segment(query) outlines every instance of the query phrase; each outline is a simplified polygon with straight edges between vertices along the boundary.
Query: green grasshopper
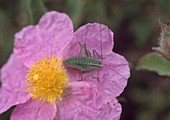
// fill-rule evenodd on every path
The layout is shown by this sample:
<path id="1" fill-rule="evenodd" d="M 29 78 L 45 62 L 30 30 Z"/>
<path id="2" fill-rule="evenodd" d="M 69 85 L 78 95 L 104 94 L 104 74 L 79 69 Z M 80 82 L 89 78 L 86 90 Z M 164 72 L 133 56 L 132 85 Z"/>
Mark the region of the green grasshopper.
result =
<path id="1" fill-rule="evenodd" d="M 80 47 L 81 47 L 79 56 L 74 56 L 67 59 L 63 61 L 64 64 L 72 68 L 74 68 L 80 71 L 81 75 L 81 80 L 83 80 L 83 78 L 82 73 L 86 71 L 91 71 L 92 69 L 92 78 L 96 78 L 100 82 L 99 78 L 98 77 L 94 77 L 94 70 L 102 67 L 103 65 L 113 71 L 117 74 L 121 76 L 122 78 L 126 79 L 128 78 L 126 78 L 121 74 L 109 66 L 105 64 L 104 64 L 101 62 L 103 58 L 102 53 L 102 40 L 100 40 L 101 44 L 101 54 L 99 55 L 96 50 L 93 49 L 93 59 L 91 53 L 86 47 L 86 43 L 83 43 L 82 46 L 79 42 Z M 84 50 L 84 52 L 85 56 L 81 56 L 82 50 L 83 48 Z M 96 59 L 96 55 L 98 56 L 100 60 Z M 102 39 L 101 32 L 100 34 L 100 35 Z M 101 30 L 101 25 L 100 28 Z"/>
<path id="2" fill-rule="evenodd" d="M 85 43 L 81 45 L 79 42 L 79 44 L 81 47 L 80 51 L 80 55 L 78 56 L 74 56 L 63 61 L 63 63 L 72 68 L 74 68 L 80 70 L 81 74 L 81 80 L 83 79 L 82 74 L 84 71 L 88 71 L 92 70 L 92 78 L 98 78 L 93 76 L 94 70 L 94 69 L 99 68 L 103 66 L 101 62 L 101 61 L 98 60 L 94 58 L 93 59 L 89 50 L 87 50 L 86 45 Z M 83 48 L 84 48 L 84 50 L 85 56 L 80 56 Z M 94 49 L 93 52 L 93 56 L 94 56 L 96 52 L 97 55 L 97 53 Z"/>

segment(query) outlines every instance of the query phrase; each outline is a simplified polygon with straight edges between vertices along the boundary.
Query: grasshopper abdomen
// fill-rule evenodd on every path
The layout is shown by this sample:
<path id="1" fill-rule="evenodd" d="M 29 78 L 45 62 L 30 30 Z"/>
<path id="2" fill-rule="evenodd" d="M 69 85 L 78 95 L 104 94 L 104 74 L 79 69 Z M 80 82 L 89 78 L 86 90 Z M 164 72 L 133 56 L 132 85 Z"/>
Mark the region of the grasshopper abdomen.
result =
<path id="1" fill-rule="evenodd" d="M 102 63 L 98 60 L 92 58 L 80 56 L 76 56 L 72 57 L 66 60 L 64 60 L 64 64 L 65 64 L 73 68 L 75 68 L 82 71 L 86 71 L 90 70 L 94 68 L 98 68 L 102 66 Z"/>

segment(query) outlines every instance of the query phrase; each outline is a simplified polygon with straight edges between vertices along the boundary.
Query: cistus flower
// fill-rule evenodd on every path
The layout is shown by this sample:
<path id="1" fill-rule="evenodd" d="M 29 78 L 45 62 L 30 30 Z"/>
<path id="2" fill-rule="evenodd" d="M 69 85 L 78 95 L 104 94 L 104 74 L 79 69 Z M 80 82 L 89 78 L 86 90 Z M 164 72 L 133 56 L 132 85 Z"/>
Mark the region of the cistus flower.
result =
<path id="1" fill-rule="evenodd" d="M 73 32 L 73 25 L 70 19 L 66 14 L 52 11 L 53 12 L 48 12 L 42 17 L 36 26 L 31 25 L 24 28 L 15 35 L 14 48 L 7 63 L 1 68 L 1 79 L 2 85 L 0 89 L 0 113 L 3 113 L 11 107 L 17 105 L 11 115 L 11 120 L 85 120 L 118 120 L 122 111 L 121 107 L 116 98 L 124 89 L 127 83 L 127 80 L 129 76 L 129 69 L 127 61 L 121 56 L 113 52 L 112 53 L 113 41 L 113 33 L 107 26 L 98 24 L 98 23 L 87 24 L 79 28 L 77 31 Z M 103 66 L 95 71 L 99 73 L 96 79 L 92 78 L 90 71 L 83 73 L 83 80 L 80 80 L 80 71 L 68 67 L 63 64 L 63 60 L 73 56 L 78 56 L 80 52 L 79 42 L 81 44 L 86 43 L 88 50 L 91 51 L 95 49 L 98 53 L 102 53 L 103 61 L 102 59 Z"/>
<path id="2" fill-rule="evenodd" d="M 170 60 L 170 28 L 169 23 L 165 24 L 160 21 L 160 19 L 158 20 L 161 30 L 161 34 L 159 40 L 159 46 L 157 47 L 153 47 L 152 49 L 164 57 L 165 59 Z"/>

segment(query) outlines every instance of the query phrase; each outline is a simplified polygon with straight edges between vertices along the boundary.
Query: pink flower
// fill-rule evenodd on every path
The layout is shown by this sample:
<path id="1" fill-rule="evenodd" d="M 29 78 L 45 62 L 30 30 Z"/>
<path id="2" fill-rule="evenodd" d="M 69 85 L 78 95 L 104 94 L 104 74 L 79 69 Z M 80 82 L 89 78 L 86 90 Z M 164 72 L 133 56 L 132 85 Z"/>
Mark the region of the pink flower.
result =
<path id="1" fill-rule="evenodd" d="M 117 102 L 116 97 L 120 95 L 124 89 L 127 83 L 127 80 L 130 75 L 128 64 L 124 57 L 112 52 L 113 42 L 113 32 L 105 26 L 95 23 L 84 25 L 75 32 L 73 32 L 73 25 L 70 19 L 66 14 L 52 11 L 54 12 L 49 12 L 44 15 L 36 26 L 31 25 L 24 28 L 15 35 L 14 49 L 7 63 L 2 67 L 1 72 L 2 87 L 0 89 L 0 113 L 4 112 L 12 106 L 17 105 L 11 116 L 11 120 L 54 120 L 52 119 L 61 120 L 117 120 L 120 118 L 121 110 L 121 105 Z M 91 51 L 94 49 L 100 54 L 102 53 L 103 59 L 102 61 L 103 67 L 97 69 L 94 74 L 99 73 L 98 77 L 99 80 L 91 77 L 91 72 L 87 72 L 83 73 L 83 80 L 80 81 L 80 75 L 79 71 L 62 65 L 62 59 L 66 59 L 73 56 L 78 56 L 80 51 L 80 47 L 78 43 L 86 43 L 87 49 Z M 102 47 L 102 52 L 101 51 L 101 45 Z"/>

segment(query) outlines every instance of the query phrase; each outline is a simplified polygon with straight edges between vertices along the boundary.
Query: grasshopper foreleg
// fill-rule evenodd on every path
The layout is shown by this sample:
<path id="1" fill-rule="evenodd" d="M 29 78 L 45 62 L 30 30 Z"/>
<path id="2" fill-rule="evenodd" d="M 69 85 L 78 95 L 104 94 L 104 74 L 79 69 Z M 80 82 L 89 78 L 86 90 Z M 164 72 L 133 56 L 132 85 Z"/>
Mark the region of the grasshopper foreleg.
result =
<path id="1" fill-rule="evenodd" d="M 80 70 L 81 78 L 82 81 L 83 79 L 82 70 Z"/>

